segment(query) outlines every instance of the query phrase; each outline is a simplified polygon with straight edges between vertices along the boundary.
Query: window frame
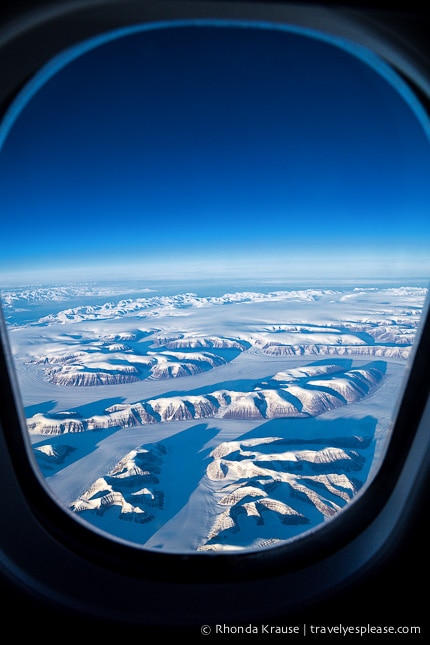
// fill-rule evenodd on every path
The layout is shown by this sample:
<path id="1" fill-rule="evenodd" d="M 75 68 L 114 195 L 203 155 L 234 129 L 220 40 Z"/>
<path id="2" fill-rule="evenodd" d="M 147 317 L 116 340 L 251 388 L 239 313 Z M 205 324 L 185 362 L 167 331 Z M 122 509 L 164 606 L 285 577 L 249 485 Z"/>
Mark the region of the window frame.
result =
<path id="1" fill-rule="evenodd" d="M 264 601 L 264 590 L 270 589 L 270 612 L 305 607 L 351 578 L 380 558 L 401 535 L 413 505 L 414 489 L 429 470 L 430 376 L 427 365 L 430 354 L 430 320 L 427 301 L 415 347 L 406 386 L 399 406 L 391 440 L 380 468 L 365 490 L 329 522 L 283 545 L 252 552 L 176 554 L 154 552 L 108 537 L 75 518 L 53 499 L 30 463 L 22 406 L 4 319 L 0 318 L 0 390 L 3 396 L 0 411 L 0 477 L 10 494 L 8 523 L 0 542 L 0 567 L 20 585 L 61 605 L 70 605 L 89 615 L 126 617 L 133 622 L 166 622 L 164 605 L 165 583 L 187 593 L 187 598 L 179 599 L 167 620 L 191 623 L 206 610 L 206 620 L 246 618 L 251 611 L 253 617 L 269 610 L 269 598 Z M 57 3 L 55 7 L 45 5 L 40 13 L 28 14 L 23 22 L 12 22 L 0 40 L 0 58 L 6 61 L 5 81 L 0 92 L 2 113 L 39 68 L 63 49 L 101 33 L 132 24 L 170 19 L 218 17 L 268 21 L 268 8 L 261 2 L 202 2 L 198 0 L 176 3 L 163 0 L 139 2 L 113 0 L 102 2 L 88 0 L 77 3 Z M 270 22 L 293 21 L 301 27 L 317 27 L 321 20 L 327 32 L 350 38 L 379 54 L 405 79 L 428 112 L 430 103 L 430 56 L 425 59 L 421 50 L 416 56 L 408 45 L 404 50 L 396 37 L 392 40 L 375 20 L 375 16 L 348 8 L 340 11 L 318 6 L 313 15 L 303 7 L 274 2 L 270 7 Z M 128 605 L 122 600 L 113 607 L 108 595 L 126 580 L 137 596 L 155 594 L 149 609 L 144 611 L 137 600 Z M 20 551 L 22 526 L 31 531 L 34 547 L 33 554 Z M 98 596 L 82 592 L 82 580 L 87 576 L 104 581 L 105 589 L 96 581 Z M 222 600 L 208 610 L 206 601 L 214 599 L 214 588 Z M 263 604 L 256 610 L 257 596 Z M 275 602 L 273 588 L 279 592 Z M 61 570 L 67 581 L 57 575 Z M 243 601 L 237 599 L 242 591 Z"/>

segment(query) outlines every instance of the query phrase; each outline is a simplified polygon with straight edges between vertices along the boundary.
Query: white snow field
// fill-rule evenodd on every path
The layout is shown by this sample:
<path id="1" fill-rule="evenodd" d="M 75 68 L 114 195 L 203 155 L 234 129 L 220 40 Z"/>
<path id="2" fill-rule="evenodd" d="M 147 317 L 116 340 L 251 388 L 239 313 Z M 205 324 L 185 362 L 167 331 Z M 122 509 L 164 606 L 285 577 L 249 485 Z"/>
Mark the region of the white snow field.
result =
<path id="1" fill-rule="evenodd" d="M 148 286 L 125 298 L 121 290 L 76 285 L 68 287 L 29 287 L 5 291 L 2 296 L 34 460 L 53 496 L 76 516 L 112 536 L 152 549 L 174 552 L 216 551 L 261 548 L 291 539 L 330 519 L 361 491 L 378 468 L 387 445 L 396 414 L 396 405 L 419 328 L 427 290 L 418 286 L 349 287 L 321 289 L 226 291 L 217 295 L 199 295 L 190 291 L 166 294 Z"/>

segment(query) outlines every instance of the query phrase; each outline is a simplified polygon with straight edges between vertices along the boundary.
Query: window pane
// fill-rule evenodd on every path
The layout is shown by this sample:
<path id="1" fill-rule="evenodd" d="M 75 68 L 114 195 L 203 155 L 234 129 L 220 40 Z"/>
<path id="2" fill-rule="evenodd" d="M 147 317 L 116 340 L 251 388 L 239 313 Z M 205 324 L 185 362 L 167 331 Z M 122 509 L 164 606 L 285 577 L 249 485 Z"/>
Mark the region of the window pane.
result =
<path id="1" fill-rule="evenodd" d="M 428 289 L 430 234 L 428 181 L 430 160 L 427 120 L 418 102 L 392 71 L 369 53 L 314 33 L 234 23 L 179 24 L 123 31 L 85 44 L 58 57 L 26 87 L 3 124 L 0 160 L 2 247 L 0 263 L 2 297 L 35 463 L 55 498 L 77 516 L 111 535 L 149 548 L 173 552 L 256 549 L 295 538 L 329 520 L 360 492 L 378 469 L 389 440 Z"/>

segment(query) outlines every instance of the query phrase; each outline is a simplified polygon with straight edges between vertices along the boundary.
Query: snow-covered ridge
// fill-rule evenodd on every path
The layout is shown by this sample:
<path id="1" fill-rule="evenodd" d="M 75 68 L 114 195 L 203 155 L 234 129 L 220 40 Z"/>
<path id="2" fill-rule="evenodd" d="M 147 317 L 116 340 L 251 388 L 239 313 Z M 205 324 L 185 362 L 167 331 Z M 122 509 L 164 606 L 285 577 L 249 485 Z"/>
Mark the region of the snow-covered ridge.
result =
<path id="1" fill-rule="evenodd" d="M 402 347 L 398 347 L 378 345 L 354 345 L 350 346 L 336 345 L 285 345 L 271 344 L 265 346 L 262 351 L 267 354 L 273 356 L 335 356 L 342 357 L 347 356 L 401 359 L 407 360 L 411 350 L 411 346 Z"/>
<path id="2" fill-rule="evenodd" d="M 105 287 L 101 285 L 80 284 L 82 285 L 54 286 L 42 286 L 28 285 L 30 286 L 14 289 L 4 289 L 1 293 L 1 299 L 5 307 L 23 306 L 36 303 L 51 302 L 63 302 L 80 297 L 110 297 L 124 293 L 124 285 L 115 287 L 111 284 Z M 151 288 L 138 288 L 138 292 L 152 292 Z M 136 290 L 129 285 L 126 286 L 128 292 Z"/>
<path id="3" fill-rule="evenodd" d="M 379 384 L 383 377 L 383 366 L 379 363 L 365 368 L 347 370 L 338 365 L 310 366 L 300 372 L 288 370 L 276 374 L 268 381 L 257 384 L 252 391 L 238 391 L 231 389 L 215 390 L 207 394 L 195 395 L 160 397 L 130 404 L 118 404 L 108 407 L 103 414 L 85 418 L 71 412 L 52 415 L 38 413 L 27 420 L 28 429 L 30 433 L 56 435 L 71 432 L 79 432 L 104 428 L 123 428 L 168 421 L 189 420 L 208 418 L 253 419 L 257 420 L 289 417 L 296 418 L 320 415 L 327 411 L 358 401 L 366 396 Z"/>
<path id="4" fill-rule="evenodd" d="M 103 354 L 86 355 L 84 360 L 81 355 L 73 358 L 73 364 L 67 364 L 67 358 L 62 365 L 56 360 L 47 367 L 48 360 L 43 359 L 46 377 L 51 383 L 62 386 L 90 386 L 129 383 L 147 378 L 158 379 L 176 378 L 182 376 L 195 375 L 213 368 L 226 362 L 222 357 L 203 352 L 186 354 L 171 352 L 163 352 L 161 353 L 151 353 L 146 356 L 132 355 L 125 356 L 119 353 L 113 353 L 108 361 Z M 34 362 L 40 365 L 40 359 Z M 76 361 L 77 357 L 80 361 Z"/>
<path id="5" fill-rule="evenodd" d="M 327 296 L 339 296 L 339 292 L 322 289 L 308 289 L 304 290 L 276 291 L 268 293 L 252 292 L 244 292 L 226 293 L 221 296 L 203 297 L 193 293 L 187 293 L 165 296 L 155 296 L 146 298 L 128 299 L 122 299 L 116 302 L 110 301 L 100 305 L 84 305 L 67 309 L 41 318 L 35 324 L 45 324 L 79 322 L 93 320 L 102 320 L 139 315 L 144 317 L 149 314 L 166 315 L 170 311 L 204 307 L 242 303 L 250 303 L 272 301 L 314 301 Z"/>
<path id="6" fill-rule="evenodd" d="M 131 334 L 121 333 L 111 338 L 103 337 L 96 339 L 80 335 L 78 338 L 64 338 L 47 346 L 44 355 L 34 350 L 28 350 L 36 353 L 26 362 L 41 366 L 48 381 L 59 386 L 89 386 L 123 384 L 146 379 L 165 379 L 196 375 L 224 364 L 233 358 L 232 353 L 224 358 L 221 354 L 208 351 L 174 351 L 178 349 L 188 350 L 208 348 L 214 350 L 235 350 L 236 354 L 243 351 L 250 345 L 245 342 L 234 339 L 215 337 L 186 337 L 182 335 L 174 339 L 162 338 L 156 334 L 152 339 L 152 345 L 146 347 L 137 343 L 150 334 L 141 330 Z M 133 342 L 135 350 L 128 343 L 121 340 Z"/>
<path id="7" fill-rule="evenodd" d="M 109 287 L 85 285 L 61 287 L 30 287 L 26 289 L 4 290 L 1 295 L 3 305 L 9 308 L 23 307 L 42 302 L 63 302 L 81 297 L 106 297 L 111 299 L 101 304 L 85 304 L 75 307 L 66 308 L 57 313 L 41 317 L 35 324 L 40 325 L 114 319 L 129 316 L 151 317 L 161 315 L 173 315 L 175 311 L 184 313 L 191 307 L 195 308 L 242 303 L 275 302 L 313 302 L 321 300 L 330 300 L 334 302 L 361 301 L 384 302 L 385 297 L 398 304 L 402 301 L 405 307 L 421 307 L 427 294 L 427 289 L 422 287 L 354 288 L 350 290 L 326 289 L 303 289 L 279 290 L 266 293 L 255 291 L 242 291 L 226 293 L 220 296 L 200 296 L 193 292 L 170 295 L 120 299 L 116 301 L 111 298 L 124 292 L 124 287 Z M 135 289 L 140 292 L 151 292 L 150 288 L 144 289 Z M 127 291 L 134 291 L 128 287 Z"/>
<path id="8" fill-rule="evenodd" d="M 47 444 L 43 445 L 34 447 L 35 455 L 37 460 L 44 470 L 49 470 L 54 469 L 55 466 L 60 465 L 64 462 L 71 452 L 75 449 L 68 445 L 58 444 L 57 445 Z"/>
<path id="9" fill-rule="evenodd" d="M 268 524 L 272 535 L 283 536 L 293 535 L 314 523 L 317 516 L 319 522 L 334 515 L 352 499 L 361 485 L 360 474 L 365 465 L 364 449 L 369 446 L 369 439 L 355 436 L 348 439 L 337 438 L 333 443 L 322 447 L 314 444 L 298 447 L 299 439 L 292 446 L 290 441 L 277 437 L 271 437 L 225 442 L 211 452 L 212 460 L 207 468 L 206 483 L 217 500 L 218 512 L 207 535 L 207 541 L 198 548 L 202 551 L 217 551 L 247 546 L 266 546 Z"/>
<path id="10" fill-rule="evenodd" d="M 157 443 L 149 446 L 142 446 L 133 450 L 123 457 L 106 476 L 98 478 L 89 489 L 71 504 L 71 509 L 78 513 L 94 512 L 98 515 L 103 515 L 106 511 L 116 508 L 118 519 L 143 523 L 153 520 L 157 511 L 163 508 L 164 494 L 158 488 L 159 481 L 158 476 L 162 468 L 163 460 L 166 450 L 163 445 Z"/>
<path id="11" fill-rule="evenodd" d="M 235 339 L 217 337 L 185 336 L 181 335 L 178 337 L 173 339 L 165 338 L 157 338 L 154 344 L 163 346 L 169 349 L 190 349 L 201 348 L 224 349 L 235 349 L 242 351 L 250 344 L 243 341 Z"/>

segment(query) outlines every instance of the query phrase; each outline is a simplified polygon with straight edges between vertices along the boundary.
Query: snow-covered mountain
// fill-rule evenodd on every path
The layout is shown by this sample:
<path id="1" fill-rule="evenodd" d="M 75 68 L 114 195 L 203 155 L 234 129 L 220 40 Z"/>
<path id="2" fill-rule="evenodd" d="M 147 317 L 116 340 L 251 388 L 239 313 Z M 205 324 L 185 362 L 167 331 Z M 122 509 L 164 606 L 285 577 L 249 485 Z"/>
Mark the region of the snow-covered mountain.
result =
<path id="1" fill-rule="evenodd" d="M 30 358 L 27 363 L 41 366 L 48 381 L 56 385 L 74 387 L 88 387 L 100 385 L 112 385 L 130 383 L 146 379 L 165 379 L 196 375 L 224 364 L 233 358 L 233 354 L 222 356 L 222 350 L 234 350 L 236 356 L 250 345 L 235 339 L 217 337 L 193 336 L 174 338 L 162 338 L 153 330 L 150 347 L 142 345 L 142 340 L 152 332 L 139 331 L 132 334 L 128 333 L 117 334 L 110 339 L 106 336 L 95 339 L 90 335 L 81 335 L 77 337 L 58 340 L 49 346 L 44 354 L 37 353 Z M 216 351 L 190 351 L 208 348 Z M 129 340 L 127 344 L 121 340 Z"/>
<path id="2" fill-rule="evenodd" d="M 159 379 L 164 379 L 195 375 L 227 362 L 221 357 L 210 353 L 198 352 L 184 354 L 179 352 L 150 352 L 145 356 L 126 351 L 125 353 L 110 350 L 110 356 L 95 352 L 77 353 L 73 355 L 68 354 L 62 361 L 56 357 L 36 359 L 35 364 L 43 365 L 46 377 L 53 384 L 63 386 L 79 386 L 86 387 L 90 386 L 132 383 L 146 378 Z"/>
<path id="3" fill-rule="evenodd" d="M 33 323 L 37 325 L 66 324 L 86 321 L 118 319 L 131 316 L 144 317 L 157 317 L 163 315 L 175 315 L 185 310 L 206 307 L 232 305 L 243 303 L 322 302 L 326 301 L 339 302 L 370 303 L 382 300 L 392 303 L 402 303 L 404 314 L 409 315 L 422 306 L 428 290 L 424 287 L 390 287 L 384 288 L 358 287 L 350 289 L 301 289 L 279 290 L 269 292 L 249 291 L 227 292 L 219 296 L 203 296 L 190 292 L 180 293 L 173 295 L 149 295 L 144 297 L 128 298 L 117 297 L 125 291 L 124 286 L 77 285 L 67 286 L 37 286 L 18 289 L 2 289 L 2 304 L 7 311 L 47 302 L 63 302 L 97 298 L 97 300 L 106 296 L 107 300 L 100 304 L 82 304 L 43 316 Z M 126 290 L 130 293 L 135 290 L 139 293 L 151 293 L 152 289 L 139 287 L 134 289 L 128 284 Z"/>
<path id="4" fill-rule="evenodd" d="M 156 296 L 132 299 L 122 299 L 116 302 L 107 302 L 100 305 L 84 305 L 63 310 L 55 314 L 50 314 L 39 319 L 38 324 L 46 324 L 79 322 L 91 320 L 103 320 L 138 315 L 142 317 L 151 316 L 168 315 L 169 310 L 173 315 L 176 310 L 253 302 L 296 301 L 315 301 L 322 297 L 333 296 L 340 293 L 329 289 L 308 289 L 304 290 L 276 291 L 268 293 L 254 292 L 244 292 L 226 293 L 221 296 L 211 296 L 203 297 L 193 293 L 183 293 L 170 296 Z M 10 302 L 11 297 L 6 295 Z"/>
<path id="5" fill-rule="evenodd" d="M 141 523 L 152 520 L 156 511 L 163 508 L 164 493 L 156 488 L 159 481 L 157 476 L 162 467 L 166 449 L 159 443 L 138 448 L 125 455 L 106 476 L 97 479 L 90 488 L 71 504 L 71 510 L 79 513 L 94 512 L 98 515 L 103 515 L 106 511 L 116 508 L 119 519 Z"/>
<path id="6" fill-rule="evenodd" d="M 317 345 L 313 344 L 307 345 L 287 345 L 271 344 L 263 346 L 262 351 L 267 354 L 273 356 L 334 356 L 341 357 L 348 356 L 401 359 L 405 360 L 409 357 L 411 346 L 404 347 L 375 345 L 353 345 L 349 346 L 339 345 Z"/>
<path id="7" fill-rule="evenodd" d="M 202 419 L 212 417 L 238 419 L 269 419 L 289 417 L 296 418 L 319 415 L 340 406 L 359 401 L 367 395 L 379 384 L 383 377 L 380 362 L 375 366 L 371 364 L 364 368 L 347 370 L 337 365 L 308 366 L 300 371 L 289 370 L 276 373 L 271 380 L 257 384 L 253 390 L 244 392 L 231 389 L 213 390 L 209 394 L 161 397 L 131 404 L 116 404 L 107 408 L 104 414 L 84 418 L 72 413 L 67 413 L 51 415 L 39 413 L 28 419 L 28 429 L 31 434 L 59 434 L 106 428 L 121 428 L 170 421 Z M 315 376 L 326 376 L 320 379 L 311 378 Z"/>
<path id="8" fill-rule="evenodd" d="M 193 518 L 196 534 L 201 536 L 196 549 L 202 551 L 215 551 L 264 546 L 284 540 L 334 515 L 354 497 L 365 479 L 366 451 L 369 447 L 369 438 L 356 436 L 332 439 L 327 446 L 322 439 L 309 442 L 270 437 L 221 442 L 211 453 L 203 482 L 208 513 L 202 513 Z M 166 449 L 161 443 L 140 446 L 127 453 L 109 472 L 100 477 L 70 504 L 71 510 L 96 523 L 108 513 L 110 530 L 121 535 L 121 526 L 114 523 L 121 520 L 140 525 L 149 523 L 159 517 L 158 526 L 162 520 L 164 504 L 168 507 L 171 501 L 162 484 L 165 469 Z M 136 533 L 145 543 L 148 533 Z"/>
<path id="9" fill-rule="evenodd" d="M 346 443 L 348 447 L 339 445 L 315 446 L 297 448 L 283 438 L 268 437 L 223 443 L 211 452 L 212 462 L 207 466 L 206 481 L 217 501 L 218 512 L 207 535 L 206 541 L 198 550 L 229 550 L 243 546 L 264 546 L 268 537 L 273 544 L 332 516 L 353 498 L 362 483 L 361 475 L 365 462 L 362 449 L 367 447 L 369 441 L 359 436 Z"/>

